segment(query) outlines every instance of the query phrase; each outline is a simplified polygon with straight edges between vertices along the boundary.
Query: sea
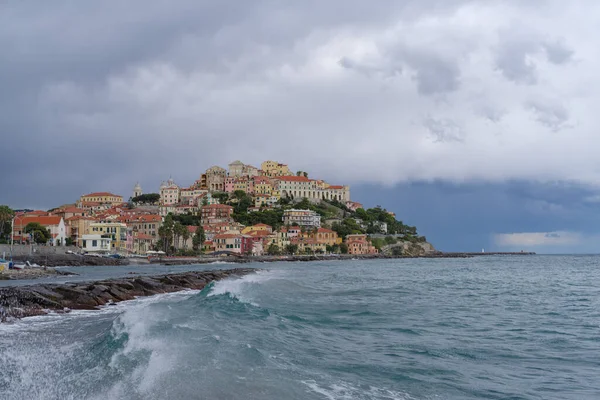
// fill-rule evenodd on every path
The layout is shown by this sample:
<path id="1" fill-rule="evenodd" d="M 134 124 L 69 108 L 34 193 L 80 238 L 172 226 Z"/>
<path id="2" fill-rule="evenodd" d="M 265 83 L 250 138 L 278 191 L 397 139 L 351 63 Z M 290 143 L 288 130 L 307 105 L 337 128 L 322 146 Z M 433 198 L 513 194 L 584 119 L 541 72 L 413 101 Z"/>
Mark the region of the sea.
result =
<path id="1" fill-rule="evenodd" d="M 405 259 L 246 264 L 257 269 L 256 273 L 212 283 L 200 291 L 188 291 L 142 298 L 93 311 L 79 311 L 28 318 L 0 325 L 0 399 L 316 399 L 320 400 L 495 399 L 600 399 L 600 256 L 485 256 L 463 259 Z M 55 281 L 98 279 L 136 272 L 150 274 L 197 269 L 232 268 L 234 264 L 153 268 L 149 266 L 66 268 L 79 276 L 51 278 Z"/>

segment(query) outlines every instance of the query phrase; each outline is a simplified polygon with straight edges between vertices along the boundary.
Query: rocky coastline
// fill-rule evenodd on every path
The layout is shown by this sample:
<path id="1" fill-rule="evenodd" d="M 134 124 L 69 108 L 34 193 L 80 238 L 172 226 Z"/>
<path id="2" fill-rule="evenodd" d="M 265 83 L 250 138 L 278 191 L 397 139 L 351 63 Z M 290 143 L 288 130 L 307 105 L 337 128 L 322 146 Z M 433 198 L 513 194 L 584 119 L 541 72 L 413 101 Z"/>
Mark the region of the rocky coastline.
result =
<path id="1" fill-rule="evenodd" d="M 85 282 L 61 284 L 44 284 L 16 287 L 0 287 L 0 321 L 4 322 L 25 317 L 47 314 L 49 312 L 67 312 L 71 310 L 93 310 L 99 307 L 144 296 L 175 292 L 190 289 L 200 290 L 212 281 L 216 281 L 235 276 L 241 276 L 258 271 L 250 268 L 239 268 L 227 270 L 199 271 L 157 276 L 139 276 L 90 282 Z"/>

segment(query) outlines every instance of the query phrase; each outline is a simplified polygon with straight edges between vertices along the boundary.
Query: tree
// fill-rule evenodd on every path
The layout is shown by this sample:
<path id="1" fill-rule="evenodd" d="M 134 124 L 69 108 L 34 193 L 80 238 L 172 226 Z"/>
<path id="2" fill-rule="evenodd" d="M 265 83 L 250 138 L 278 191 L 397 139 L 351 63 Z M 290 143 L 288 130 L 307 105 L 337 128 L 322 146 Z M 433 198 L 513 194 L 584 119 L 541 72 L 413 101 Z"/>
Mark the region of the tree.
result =
<path id="1" fill-rule="evenodd" d="M 28 223 L 23 232 L 31 234 L 34 242 L 38 244 L 45 244 L 51 239 L 51 235 L 48 229 L 47 229 L 40 224 L 36 222 Z"/>
<path id="2" fill-rule="evenodd" d="M 143 194 L 139 196 L 133 197 L 131 200 L 132 203 L 138 204 L 142 204 L 153 205 L 158 203 L 160 199 L 160 194 L 156 193 L 149 193 L 147 194 Z"/>
<path id="3" fill-rule="evenodd" d="M 173 232 L 175 240 L 175 247 L 180 248 L 184 246 L 181 246 L 180 239 L 184 237 L 185 236 L 189 237 L 189 233 L 186 226 L 183 225 L 179 222 L 175 222 L 173 228 Z"/>
<path id="4" fill-rule="evenodd" d="M 212 194 L 212 197 L 218 200 L 220 204 L 226 204 L 229 199 L 229 194 L 225 192 L 217 192 Z"/>
<path id="5" fill-rule="evenodd" d="M 4 236 L 8 232 L 6 231 L 10 232 L 10 226 L 13 218 L 15 214 L 13 210 L 9 207 L 5 205 L 0 205 L 0 237 Z"/>
<path id="6" fill-rule="evenodd" d="M 290 244 L 285 247 L 285 252 L 290 255 L 293 255 L 297 253 L 298 249 L 298 245 L 296 244 Z"/>
<path id="7" fill-rule="evenodd" d="M 271 244 L 268 248 L 267 250 L 267 254 L 272 255 L 277 255 L 281 254 L 281 252 L 279 248 L 280 247 L 275 244 Z"/>
<path id="8" fill-rule="evenodd" d="M 206 239 L 204 230 L 202 226 L 198 224 L 198 227 L 192 239 L 193 249 L 197 251 L 202 249 L 202 247 Z"/>
<path id="9" fill-rule="evenodd" d="M 67 237 L 65 241 L 65 245 L 68 246 L 73 246 L 75 245 L 75 241 L 72 238 L 68 237 Z"/>
<path id="10" fill-rule="evenodd" d="M 395 244 L 397 243 L 397 239 L 395 237 L 391 236 L 386 236 L 385 239 L 386 244 Z"/>
<path id="11" fill-rule="evenodd" d="M 346 243 L 342 243 L 341 245 L 340 243 L 340 252 L 343 254 L 348 254 L 348 247 Z"/>
<path id="12" fill-rule="evenodd" d="M 173 241 L 174 237 L 174 231 L 173 233 L 174 225 L 173 217 L 171 213 L 166 216 L 162 226 L 158 230 L 158 234 L 161 240 L 162 246 L 162 250 L 169 254 Z"/>

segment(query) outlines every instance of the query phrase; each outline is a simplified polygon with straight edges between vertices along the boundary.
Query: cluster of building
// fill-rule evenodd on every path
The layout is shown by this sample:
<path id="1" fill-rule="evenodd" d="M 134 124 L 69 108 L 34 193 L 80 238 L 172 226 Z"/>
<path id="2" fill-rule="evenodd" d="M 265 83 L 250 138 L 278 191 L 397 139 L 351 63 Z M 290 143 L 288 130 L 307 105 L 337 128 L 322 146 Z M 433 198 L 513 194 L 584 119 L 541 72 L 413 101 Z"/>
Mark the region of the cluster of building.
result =
<path id="1" fill-rule="evenodd" d="M 321 217 L 316 213 L 309 210 L 286 209 L 283 214 L 282 228 L 276 231 L 268 225 L 243 226 L 232 219 L 233 207 L 220 203 L 218 193 L 231 193 L 242 191 L 252 199 L 253 203 L 248 212 L 277 207 L 280 198 L 301 199 L 317 202 L 323 199 L 338 201 L 352 209 L 361 208 L 360 204 L 350 200 L 350 186 L 332 185 L 323 180 L 309 179 L 306 173 L 300 172 L 293 174 L 287 165 L 272 161 L 266 161 L 258 168 L 234 160 L 226 169 L 216 166 L 209 168 L 189 187 L 179 186 L 171 179 L 161 184 L 159 190 L 160 197 L 157 204 L 132 204 L 121 196 L 106 192 L 91 193 L 83 196 L 73 205 L 61 207 L 50 212 L 39 211 L 21 212 L 16 215 L 13 226 L 13 240 L 18 243 L 30 242 L 32 238 L 25 231 L 25 227 L 33 221 L 49 229 L 52 237 L 49 244 L 57 246 L 73 243 L 87 252 L 100 252 L 142 254 L 152 250 L 159 239 L 159 229 L 168 213 L 176 215 L 188 214 L 199 215 L 206 239 L 202 248 L 207 252 L 224 252 L 263 255 L 272 244 L 283 250 L 290 245 L 296 245 L 298 252 L 326 252 L 328 246 L 340 245 L 342 241 L 334 231 L 321 226 Z M 350 254 L 367 254 L 377 252 L 365 235 L 349 235 L 346 239 Z M 197 226 L 187 226 L 187 234 L 181 235 L 174 240 L 175 248 L 190 249 Z M 133 190 L 132 200 L 144 194 L 140 185 L 136 184 Z"/>
<path id="2" fill-rule="evenodd" d="M 198 212 L 201 207 L 219 203 L 212 194 L 221 192 L 230 193 L 241 191 L 252 197 L 254 204 L 249 211 L 274 207 L 281 198 L 306 198 L 314 202 L 322 200 L 335 200 L 343 203 L 350 202 L 350 186 L 332 185 L 320 179 L 309 179 L 306 173 L 293 174 L 287 165 L 274 161 L 266 161 L 262 163 L 260 168 L 245 164 L 240 161 L 230 163 L 227 170 L 218 166 L 214 166 L 208 169 L 190 187 L 183 187 L 176 184 L 173 179 L 161 183 L 159 192 L 160 196 L 159 214 L 164 216 L 170 213 L 177 214 L 182 214 Z M 134 190 L 135 195 L 141 194 L 141 188 L 138 184 Z"/>

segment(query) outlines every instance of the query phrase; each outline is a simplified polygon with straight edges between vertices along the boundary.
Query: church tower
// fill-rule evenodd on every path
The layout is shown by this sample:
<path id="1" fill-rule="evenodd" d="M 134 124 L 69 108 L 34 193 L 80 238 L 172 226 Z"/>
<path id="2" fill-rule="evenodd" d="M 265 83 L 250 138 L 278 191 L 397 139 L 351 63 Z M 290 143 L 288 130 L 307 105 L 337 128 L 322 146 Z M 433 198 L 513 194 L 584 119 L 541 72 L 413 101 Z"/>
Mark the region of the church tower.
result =
<path id="1" fill-rule="evenodd" d="M 139 196 L 143 194 L 143 192 L 141 186 L 138 181 L 135 186 L 133 190 L 133 194 L 132 198 L 138 197 Z"/>

